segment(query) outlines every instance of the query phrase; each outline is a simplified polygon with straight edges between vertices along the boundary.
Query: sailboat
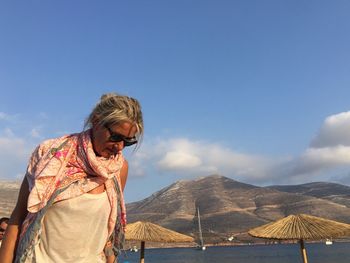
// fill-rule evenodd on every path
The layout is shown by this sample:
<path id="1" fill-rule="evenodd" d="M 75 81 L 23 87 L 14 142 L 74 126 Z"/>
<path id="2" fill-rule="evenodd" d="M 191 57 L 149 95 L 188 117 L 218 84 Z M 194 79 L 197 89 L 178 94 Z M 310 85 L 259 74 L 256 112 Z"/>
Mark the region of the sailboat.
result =
<path id="1" fill-rule="evenodd" d="M 199 236 L 199 243 L 197 247 L 197 249 L 202 250 L 202 251 L 206 250 L 206 248 L 204 244 L 203 239 L 201 225 L 200 217 L 199 208 L 197 207 L 198 222 Z"/>

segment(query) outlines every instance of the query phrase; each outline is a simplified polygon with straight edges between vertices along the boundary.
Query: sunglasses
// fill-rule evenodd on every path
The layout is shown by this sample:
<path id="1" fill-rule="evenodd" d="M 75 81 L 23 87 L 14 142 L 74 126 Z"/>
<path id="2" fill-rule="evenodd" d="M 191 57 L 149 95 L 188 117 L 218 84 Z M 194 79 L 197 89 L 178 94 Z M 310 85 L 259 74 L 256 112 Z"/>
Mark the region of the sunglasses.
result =
<path id="1" fill-rule="evenodd" d="M 122 135 L 118 133 L 113 132 L 107 125 L 103 126 L 107 129 L 110 134 L 109 141 L 114 142 L 119 142 L 123 141 L 125 147 L 133 145 L 137 143 L 137 139 L 135 137 L 129 138 Z"/>

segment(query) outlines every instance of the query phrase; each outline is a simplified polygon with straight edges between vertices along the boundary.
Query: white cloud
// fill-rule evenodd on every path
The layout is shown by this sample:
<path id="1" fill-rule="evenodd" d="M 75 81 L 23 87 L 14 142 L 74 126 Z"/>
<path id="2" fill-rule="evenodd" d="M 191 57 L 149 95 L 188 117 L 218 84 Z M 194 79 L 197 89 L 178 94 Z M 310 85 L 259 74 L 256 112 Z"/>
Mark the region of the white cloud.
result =
<path id="1" fill-rule="evenodd" d="M 315 148 L 311 148 L 307 149 L 303 155 L 301 156 L 304 160 L 304 162 L 308 163 L 313 164 L 320 167 L 329 167 L 333 166 L 350 164 L 350 147 L 348 146 L 339 145 L 334 147 Z"/>
<path id="2" fill-rule="evenodd" d="M 295 158 L 291 161 L 285 164 L 284 174 L 289 180 L 302 179 L 310 181 L 321 175 L 325 178 L 325 174 L 328 172 L 329 178 L 333 178 L 331 171 L 346 167 L 350 168 L 350 111 L 332 115 L 326 118 L 317 135 L 311 142 L 309 147 L 299 156 Z"/>
<path id="3" fill-rule="evenodd" d="M 344 112 L 327 117 L 319 131 L 318 135 L 313 139 L 311 143 L 311 147 L 316 148 L 335 146 L 339 145 L 343 145 L 350 146 L 350 111 Z"/>
<path id="4" fill-rule="evenodd" d="M 15 136 L 13 131 L 11 130 L 13 129 L 7 128 L 6 128 L 1 132 L 5 135 L 3 136 L 10 137 L 14 137 Z"/>
<path id="5" fill-rule="evenodd" d="M 350 112 L 343 112 L 326 118 L 317 135 L 311 142 L 309 147 L 304 150 L 299 156 L 285 156 L 279 157 L 258 155 L 251 153 L 240 152 L 214 142 L 184 138 L 169 138 L 145 139 L 140 149 L 126 157 L 129 161 L 129 173 L 131 177 L 148 177 L 157 174 L 163 176 L 171 175 L 180 178 L 209 175 L 215 173 L 230 177 L 236 180 L 254 184 L 301 183 L 318 180 L 325 180 L 334 178 L 334 172 L 344 168 L 350 170 Z M 41 135 L 41 127 L 30 127 L 24 130 L 32 131 L 19 139 L 11 128 L 7 128 L 0 131 L 0 178 L 12 178 L 24 173 L 30 153 L 38 142 Z M 344 178 L 350 181 L 348 174 Z M 5 118 L 3 113 L 0 118 Z"/>
<path id="6" fill-rule="evenodd" d="M 277 166 L 273 167 L 272 174 L 276 174 L 275 182 L 286 183 L 302 183 L 317 180 L 330 180 L 333 176 L 334 171 L 346 167 L 350 168 L 350 147 L 344 146 L 335 146 L 337 147 L 314 148 L 307 148 L 301 155 L 281 163 Z M 280 176 L 277 176 L 278 172 Z"/>
<path id="7" fill-rule="evenodd" d="M 169 151 L 171 152 L 166 152 L 164 157 L 158 162 L 159 167 L 162 169 L 187 169 L 199 167 L 202 163 L 199 157 L 192 154 L 187 153 L 183 151 Z"/>
<path id="8" fill-rule="evenodd" d="M 0 120 L 5 120 L 9 117 L 8 116 L 6 113 L 2 112 L 0 112 Z"/>
<path id="9" fill-rule="evenodd" d="M 320 179 L 325 180 L 332 178 L 332 171 L 346 167 L 350 168 L 350 112 L 345 112 L 328 117 L 320 129 L 317 137 L 313 139 L 309 147 L 305 149 L 303 153 L 296 157 L 286 156 L 278 157 L 264 156 L 247 153 L 242 153 L 215 143 L 184 138 L 150 140 L 141 147 L 140 152 L 143 159 L 136 156 L 135 160 L 131 159 L 131 172 L 133 163 L 137 163 L 138 175 L 146 175 L 150 173 L 145 171 L 151 168 L 163 174 L 175 174 L 181 177 L 208 175 L 214 173 L 218 173 L 235 179 L 254 184 L 295 183 L 302 183 Z"/>
<path id="10" fill-rule="evenodd" d="M 14 114 L 14 115 L 9 114 L 4 112 L 0 112 L 0 120 L 7 121 L 13 121 L 17 120 L 19 116 Z"/>
<path id="11" fill-rule="evenodd" d="M 274 168 L 274 173 L 280 171 L 284 182 L 289 183 L 299 183 L 308 182 L 316 180 L 332 180 L 343 177 L 346 178 L 349 176 L 336 175 L 339 171 L 350 170 L 350 111 L 333 115 L 326 118 L 317 135 L 311 142 L 309 147 L 300 155 L 282 164 L 278 167 Z"/>
<path id="12" fill-rule="evenodd" d="M 149 161 L 149 155 L 148 155 L 143 151 L 135 151 L 137 152 L 133 152 L 130 154 L 129 152 L 125 153 L 124 154 L 126 158 L 132 165 L 129 165 L 129 174 L 134 177 L 142 177 L 146 175 L 146 170 L 145 168 L 147 164 Z"/>
<path id="13" fill-rule="evenodd" d="M 0 174 L 0 178 L 4 179 L 5 178 L 11 178 L 13 179 L 18 177 L 18 173 L 24 175 L 24 174 L 29 157 L 32 150 L 32 146 L 28 144 L 28 142 L 22 139 L 14 137 L 2 137 L 0 140 L 0 161 L 1 165 Z"/>
<path id="14" fill-rule="evenodd" d="M 34 138 L 41 138 L 40 132 L 38 128 L 33 128 L 30 133 L 30 135 Z"/>
<path id="15" fill-rule="evenodd" d="M 20 114 L 12 115 L 1 112 L 0 115 L 0 120 L 5 120 L 6 124 L 0 126 L 0 179 L 18 179 L 18 176 L 23 177 L 25 172 L 30 155 L 38 141 L 40 136 L 38 128 L 34 128 L 32 121 L 29 123 L 26 118 L 22 118 Z M 22 132 L 22 136 L 18 134 Z"/>
<path id="16" fill-rule="evenodd" d="M 168 139 L 148 141 L 139 150 L 141 155 L 136 155 L 130 158 L 131 175 L 134 173 L 134 164 L 139 172 L 137 173 L 147 175 L 146 171 L 139 173 L 142 168 L 145 170 L 152 168 L 163 174 L 176 174 L 181 177 L 196 176 L 201 176 L 216 173 L 222 174 L 227 176 L 234 175 L 239 178 L 247 180 L 258 179 L 265 176 L 271 168 L 272 160 L 261 156 L 251 155 L 239 153 L 215 143 L 211 143 L 204 141 L 196 141 L 185 138 L 177 138 L 173 139 Z M 148 158 L 143 158 L 147 154 Z"/>

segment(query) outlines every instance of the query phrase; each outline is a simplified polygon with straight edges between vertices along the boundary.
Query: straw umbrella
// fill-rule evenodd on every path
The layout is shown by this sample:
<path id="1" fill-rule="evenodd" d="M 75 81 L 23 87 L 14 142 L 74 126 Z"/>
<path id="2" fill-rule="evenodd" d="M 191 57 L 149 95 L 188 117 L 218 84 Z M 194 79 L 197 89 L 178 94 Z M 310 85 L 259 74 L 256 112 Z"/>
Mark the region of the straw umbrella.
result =
<path id="1" fill-rule="evenodd" d="M 170 243 L 181 242 L 194 242 L 194 239 L 191 237 L 174 231 L 160 226 L 149 222 L 136 221 L 138 222 L 132 223 L 127 225 L 125 238 L 128 240 L 141 241 L 140 263 L 144 263 L 144 259 L 145 241 L 156 242 L 165 242 Z"/>
<path id="2" fill-rule="evenodd" d="M 350 231 L 350 225 L 327 219 L 304 214 L 300 214 L 298 215 L 291 215 L 271 223 L 249 230 L 248 232 L 251 236 L 255 237 L 273 239 L 295 240 L 299 240 L 303 262 L 307 263 L 307 257 L 304 245 L 304 240 L 319 240 L 344 236 Z"/>

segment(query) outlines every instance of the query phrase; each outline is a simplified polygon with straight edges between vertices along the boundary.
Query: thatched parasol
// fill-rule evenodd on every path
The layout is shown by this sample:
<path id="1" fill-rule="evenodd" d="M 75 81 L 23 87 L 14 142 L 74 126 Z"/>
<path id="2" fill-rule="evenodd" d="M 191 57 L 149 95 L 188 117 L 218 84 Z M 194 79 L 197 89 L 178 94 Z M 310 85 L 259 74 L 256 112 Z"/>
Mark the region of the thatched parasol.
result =
<path id="1" fill-rule="evenodd" d="M 136 221 L 138 222 L 132 223 L 127 225 L 125 238 L 128 240 L 141 241 L 140 263 L 144 263 L 144 257 L 145 241 L 156 242 L 178 243 L 187 242 L 194 242 L 194 239 L 191 237 L 160 226 L 149 222 Z"/>
<path id="2" fill-rule="evenodd" d="M 311 240 L 330 239 L 347 235 L 350 229 L 350 225 L 327 219 L 304 214 L 297 215 L 290 215 L 277 221 L 249 230 L 249 234 L 255 237 L 273 239 L 296 240 L 300 240 L 301 251 L 304 263 L 307 263 L 306 251 L 304 245 L 304 240 Z"/>

